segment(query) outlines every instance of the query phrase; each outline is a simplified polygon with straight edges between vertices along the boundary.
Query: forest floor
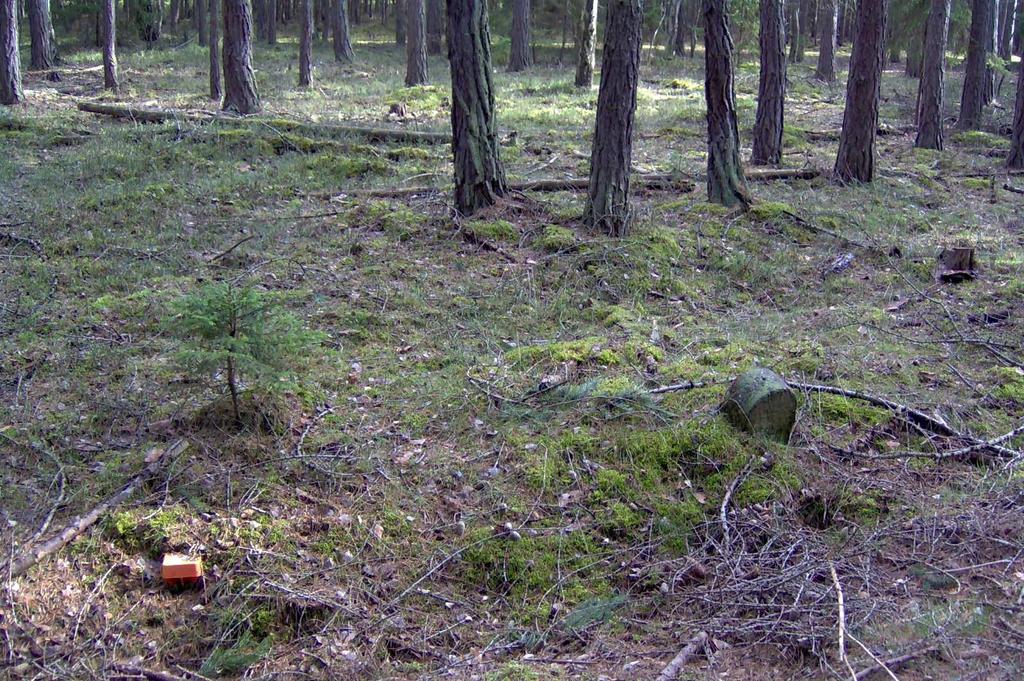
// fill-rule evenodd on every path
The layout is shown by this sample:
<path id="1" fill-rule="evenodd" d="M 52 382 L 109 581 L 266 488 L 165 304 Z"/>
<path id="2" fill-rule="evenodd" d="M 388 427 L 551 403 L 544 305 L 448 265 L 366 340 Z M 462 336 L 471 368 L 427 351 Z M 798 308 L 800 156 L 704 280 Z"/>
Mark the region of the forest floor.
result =
<path id="1" fill-rule="evenodd" d="M 456 222 L 444 191 L 375 199 L 359 190 L 448 184 L 451 171 L 447 145 L 383 144 L 292 130 L 290 119 L 446 130 L 449 114 L 447 71 L 441 58 L 430 59 L 431 86 L 405 89 L 402 51 L 362 33 L 354 66 L 340 66 L 318 45 L 314 89 L 297 90 L 294 43 L 256 49 L 255 61 L 266 112 L 250 124 L 137 124 L 80 113 L 75 103 L 94 99 L 207 111 L 205 53 L 194 45 L 121 55 L 123 93 L 105 96 L 96 52 L 74 53 L 60 83 L 29 73 L 26 107 L 0 112 L 0 488 L 3 555 L 13 555 L 47 522 L 51 533 L 125 484 L 150 452 L 182 437 L 192 445 L 139 493 L 57 554 L 4 585 L 0 600 L 0 676 L 35 678 L 137 678 L 142 669 L 180 677 L 312 678 L 649 679 L 700 631 L 709 636 L 680 679 L 884 678 L 883 661 L 902 679 L 1017 679 L 1024 675 L 1024 489 L 1019 459 L 984 450 L 942 458 L 965 443 L 922 431 L 887 410 L 835 395 L 803 393 L 790 446 L 771 445 L 734 431 L 717 413 L 726 383 L 746 367 L 765 365 L 794 380 L 857 389 L 941 416 L 955 430 L 991 439 L 1018 427 L 1024 414 L 1024 194 L 1024 178 L 1001 176 L 1009 111 L 997 108 L 983 133 L 953 134 L 942 153 L 912 149 L 915 82 L 894 65 L 884 82 L 877 182 L 846 188 L 821 179 L 753 184 L 754 210 L 733 213 L 705 203 L 702 61 L 645 54 L 636 126 L 635 167 L 695 180 L 696 189 L 635 190 L 636 229 L 629 239 L 610 241 L 579 226 L 584 198 L 579 192 L 520 193 L 475 220 Z M 249 428 L 233 427 L 223 389 L 180 368 L 172 303 L 204 283 L 221 279 L 288 293 L 287 307 L 328 338 L 304 363 L 301 390 L 245 405 Z M 569 66 L 509 74 L 495 71 L 503 158 L 513 181 L 586 176 L 597 89 L 578 92 Z M 842 113 L 845 73 L 833 88 L 812 81 L 813 55 L 791 69 L 784 166 L 831 169 Z M 172 593 L 153 579 L 154 561 L 169 550 L 202 555 L 208 570 L 204 590 Z M 975 246 L 981 268 L 973 280 L 948 284 L 935 278 L 937 252 L 958 243 Z M 747 57 L 737 75 L 741 138 L 750 140 L 757 82 L 756 61 Z M 653 395 L 650 387 L 704 381 L 705 387 Z M 961 75 L 948 75 L 951 116 Z"/>

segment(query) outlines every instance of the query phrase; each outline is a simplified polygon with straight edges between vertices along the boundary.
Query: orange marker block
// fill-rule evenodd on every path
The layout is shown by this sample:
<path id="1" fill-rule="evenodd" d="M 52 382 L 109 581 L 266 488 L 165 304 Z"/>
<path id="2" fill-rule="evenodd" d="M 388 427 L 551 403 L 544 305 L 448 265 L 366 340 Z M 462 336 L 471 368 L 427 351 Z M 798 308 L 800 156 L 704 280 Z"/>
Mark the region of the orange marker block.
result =
<path id="1" fill-rule="evenodd" d="M 162 565 L 162 576 L 166 584 L 173 587 L 193 586 L 203 577 L 203 568 L 201 559 L 177 554 L 165 554 Z"/>

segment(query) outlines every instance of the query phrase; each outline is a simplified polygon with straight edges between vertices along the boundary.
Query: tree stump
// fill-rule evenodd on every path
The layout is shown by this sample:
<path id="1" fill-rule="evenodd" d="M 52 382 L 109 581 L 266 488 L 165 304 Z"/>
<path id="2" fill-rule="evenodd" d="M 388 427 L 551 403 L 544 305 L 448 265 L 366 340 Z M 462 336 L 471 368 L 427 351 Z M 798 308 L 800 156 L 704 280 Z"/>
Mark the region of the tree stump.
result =
<path id="1" fill-rule="evenodd" d="M 938 256 L 939 266 L 936 274 L 938 280 L 947 283 L 957 283 L 975 278 L 977 271 L 977 265 L 974 247 L 959 246 L 942 250 Z"/>
<path id="2" fill-rule="evenodd" d="M 727 419 L 736 427 L 787 444 L 795 422 L 797 403 L 794 393 L 782 378 L 770 370 L 763 368 L 758 368 L 743 373 L 733 381 L 728 390 L 721 408 Z"/>

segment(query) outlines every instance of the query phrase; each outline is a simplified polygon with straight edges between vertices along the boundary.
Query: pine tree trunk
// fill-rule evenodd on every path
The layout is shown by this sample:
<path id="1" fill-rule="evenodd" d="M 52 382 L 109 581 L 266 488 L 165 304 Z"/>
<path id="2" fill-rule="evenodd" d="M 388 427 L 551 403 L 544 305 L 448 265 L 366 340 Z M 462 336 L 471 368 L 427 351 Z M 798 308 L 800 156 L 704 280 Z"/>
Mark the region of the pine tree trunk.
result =
<path id="1" fill-rule="evenodd" d="M 1014 29 L 1014 18 L 1017 0 L 1002 0 L 1001 11 L 998 51 L 999 56 L 1005 60 L 1010 60 L 1011 56 L 1012 40 Z"/>
<path id="2" fill-rule="evenodd" d="M 687 21 L 688 20 L 686 2 L 683 0 L 678 0 L 676 7 L 676 16 L 674 24 L 674 30 L 672 45 L 672 51 L 674 55 L 685 58 L 686 42 L 688 32 Z"/>
<path id="3" fill-rule="evenodd" d="M 401 8 L 402 0 L 395 0 L 399 7 L 399 8 L 395 13 L 395 44 L 398 46 L 404 46 L 406 43 L 406 14 Z"/>
<path id="4" fill-rule="evenodd" d="M 30 69 L 35 70 L 45 70 L 54 68 L 57 64 L 57 50 L 55 37 L 51 19 L 49 0 L 26 0 L 26 4 L 29 23 L 31 47 L 30 54 Z"/>
<path id="5" fill-rule="evenodd" d="M 209 94 L 211 100 L 220 100 L 223 95 L 223 90 L 221 76 L 220 51 L 220 19 L 221 15 L 220 0 L 208 0 L 209 7 L 207 20 L 209 27 L 209 58 L 210 70 L 209 74 L 210 90 Z"/>
<path id="6" fill-rule="evenodd" d="M 7 105 L 13 105 L 24 101 L 21 78 L 18 32 L 17 0 L 0 0 L 0 104 Z"/>
<path id="7" fill-rule="evenodd" d="M 266 0 L 265 5 L 266 38 L 269 45 L 276 45 L 277 41 L 277 0 Z"/>
<path id="8" fill-rule="evenodd" d="M 469 215 L 493 203 L 507 192 L 505 173 L 500 160 L 493 85 L 487 6 L 487 0 L 447 0 L 447 37 L 452 86 L 452 142 L 455 177 L 455 205 L 460 214 Z"/>
<path id="9" fill-rule="evenodd" d="M 442 42 L 443 28 L 442 5 L 441 0 L 427 0 L 427 27 L 426 31 L 427 37 L 427 51 L 429 55 L 438 55 L 442 54 Z"/>
<path id="10" fill-rule="evenodd" d="M 116 45 L 116 33 L 115 0 L 104 0 L 101 8 L 102 22 L 103 54 L 104 88 L 110 90 L 117 90 L 119 86 L 117 72 Z"/>
<path id="11" fill-rule="evenodd" d="M 595 130 L 592 148 L 588 202 L 583 221 L 591 228 L 615 237 L 627 236 L 630 228 L 629 192 L 633 130 L 637 96 L 643 15 L 641 0 L 608 0 L 608 4 Z"/>
<path id="12" fill-rule="evenodd" d="M 820 0 L 817 20 L 819 40 L 819 56 L 815 74 L 817 79 L 829 83 L 835 82 L 836 64 L 835 55 L 837 47 L 838 5 L 837 0 Z"/>
<path id="13" fill-rule="evenodd" d="M 857 5 L 856 28 L 848 78 L 844 118 L 834 173 L 835 180 L 841 182 L 871 182 L 874 176 L 875 146 L 878 125 L 880 86 L 885 54 L 887 0 L 860 0 Z"/>
<path id="14" fill-rule="evenodd" d="M 310 87 L 312 80 L 312 49 L 314 24 L 313 9 L 313 0 L 301 0 L 301 7 L 302 17 L 300 28 L 299 73 L 299 79 L 298 84 L 301 89 Z"/>
<path id="15" fill-rule="evenodd" d="M 252 114 L 258 112 L 261 107 L 256 85 L 252 62 L 251 48 L 253 35 L 253 25 L 248 0 L 222 0 L 223 6 L 224 33 L 223 42 L 223 60 L 225 93 L 223 109 L 241 114 Z"/>
<path id="16" fill-rule="evenodd" d="M 986 92 L 988 88 L 987 61 L 987 46 L 991 40 L 993 0 L 974 0 L 967 58 L 965 68 L 965 76 L 962 93 L 960 116 L 956 127 L 961 130 L 971 130 L 980 128 L 983 109 L 987 97 Z"/>
<path id="17" fill-rule="evenodd" d="M 172 30 L 176 29 L 182 12 L 180 0 L 171 0 L 170 5 L 168 21 Z M 102 14 L 102 7 L 101 12 Z"/>
<path id="18" fill-rule="evenodd" d="M 788 36 L 789 42 L 789 61 L 793 63 L 801 63 L 804 58 L 804 54 L 803 39 L 801 27 L 801 11 L 800 3 L 796 0 L 789 0 L 788 4 L 789 18 L 788 22 L 789 26 Z"/>
<path id="19" fill-rule="evenodd" d="M 707 105 L 708 145 L 707 185 L 709 201 L 730 207 L 740 204 L 746 207 L 751 203 L 741 163 L 736 113 L 733 60 L 733 44 L 729 29 L 727 0 L 703 0 L 705 60 L 705 93 Z"/>
<path id="20" fill-rule="evenodd" d="M 596 56 L 597 14 L 598 0 L 582 0 L 582 9 L 580 23 L 577 38 L 577 68 L 575 78 L 575 87 L 592 88 Z"/>
<path id="21" fill-rule="evenodd" d="M 1012 43 L 1012 52 L 1019 55 L 1022 55 L 1022 39 L 1024 39 L 1024 0 L 1017 0 L 1015 27 Z"/>
<path id="22" fill-rule="evenodd" d="M 352 62 L 354 58 L 354 51 L 351 42 L 348 18 L 348 5 L 347 0 L 333 0 L 333 44 L 335 59 L 340 62 Z"/>
<path id="23" fill-rule="evenodd" d="M 425 84 L 428 80 L 427 68 L 426 39 L 426 16 L 424 0 L 406 0 L 407 23 L 408 29 L 406 56 L 407 61 L 406 68 L 405 85 L 408 87 Z"/>
<path id="24" fill-rule="evenodd" d="M 784 119 L 784 106 L 786 83 L 786 61 L 783 0 L 760 0 L 760 78 L 751 162 L 756 165 L 777 165 L 781 162 Z"/>
<path id="25" fill-rule="evenodd" d="M 917 31 L 913 31 L 908 37 L 907 55 L 904 72 L 907 77 L 912 78 L 920 78 L 923 66 L 923 52 L 925 35 Z"/>
<path id="26" fill-rule="evenodd" d="M 532 64 L 530 29 L 530 0 L 512 0 L 512 18 L 510 58 L 507 71 L 516 72 L 529 68 Z"/>
<path id="27" fill-rule="evenodd" d="M 918 130 L 914 147 L 940 150 L 944 148 L 943 129 L 943 98 L 945 55 L 951 6 L 951 0 L 932 0 L 927 21 L 922 74 L 918 91 L 917 124 Z"/>
<path id="28" fill-rule="evenodd" d="M 195 4 L 197 39 L 199 46 L 204 47 L 208 45 L 208 25 L 205 19 L 207 14 L 206 5 L 206 0 L 195 0 Z"/>
<path id="29" fill-rule="evenodd" d="M 1018 78 L 1015 107 L 1011 138 L 1011 146 L 1007 161 L 1008 169 L 1024 169 L 1024 60 L 1021 60 L 1018 70 Z"/>

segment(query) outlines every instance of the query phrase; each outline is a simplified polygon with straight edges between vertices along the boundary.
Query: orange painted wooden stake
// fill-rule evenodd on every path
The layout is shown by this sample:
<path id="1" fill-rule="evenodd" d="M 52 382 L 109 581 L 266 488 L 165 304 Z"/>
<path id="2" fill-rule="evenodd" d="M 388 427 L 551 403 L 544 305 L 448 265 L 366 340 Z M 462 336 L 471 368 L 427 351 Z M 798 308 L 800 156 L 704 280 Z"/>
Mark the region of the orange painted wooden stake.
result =
<path id="1" fill-rule="evenodd" d="M 167 586 L 193 586 L 203 577 L 203 568 L 201 558 L 192 558 L 179 554 L 165 554 L 162 565 L 162 576 Z"/>

